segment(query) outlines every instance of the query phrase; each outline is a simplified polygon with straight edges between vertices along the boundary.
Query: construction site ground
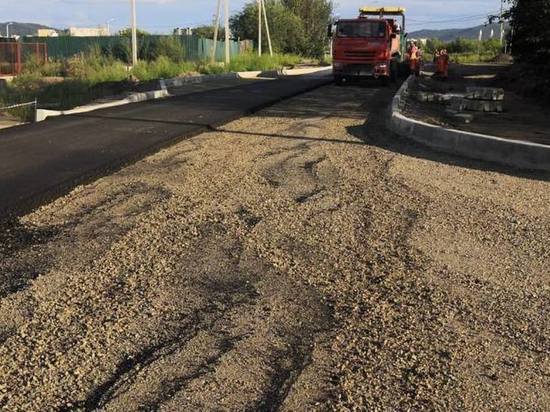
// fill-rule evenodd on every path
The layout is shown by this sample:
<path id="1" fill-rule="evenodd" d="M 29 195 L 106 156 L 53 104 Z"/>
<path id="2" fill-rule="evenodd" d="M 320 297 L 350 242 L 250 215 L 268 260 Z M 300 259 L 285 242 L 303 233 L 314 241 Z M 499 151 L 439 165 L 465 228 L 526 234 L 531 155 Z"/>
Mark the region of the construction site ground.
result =
<path id="1" fill-rule="evenodd" d="M 521 174 L 513 170 L 438 153 L 398 138 L 385 130 L 385 112 L 397 89 L 368 85 L 325 86 L 178 143 L 121 170 L 83 186 L 29 214 L 5 221 L 0 236 L 0 409 L 8 411 L 85 410 L 120 411 L 295 411 L 516 410 L 547 411 L 550 407 L 550 177 L 546 174 Z"/>
<path id="2" fill-rule="evenodd" d="M 550 109 L 549 105 L 525 96 L 521 89 L 521 83 L 527 81 L 509 75 L 511 66 L 507 64 L 473 64 L 469 65 L 451 65 L 448 79 L 444 81 L 432 78 L 433 70 L 432 65 L 427 65 L 425 74 L 413 88 L 413 90 L 429 91 L 441 93 L 465 93 L 468 86 L 504 88 L 505 93 L 503 113 L 487 113 L 468 111 L 463 113 L 473 114 L 474 118 L 471 123 L 466 123 L 461 119 L 454 118 L 445 113 L 446 106 L 433 102 L 420 102 L 412 97 L 408 98 L 404 113 L 408 117 L 445 127 L 500 137 L 515 140 L 523 140 L 548 145 L 550 144 Z"/>

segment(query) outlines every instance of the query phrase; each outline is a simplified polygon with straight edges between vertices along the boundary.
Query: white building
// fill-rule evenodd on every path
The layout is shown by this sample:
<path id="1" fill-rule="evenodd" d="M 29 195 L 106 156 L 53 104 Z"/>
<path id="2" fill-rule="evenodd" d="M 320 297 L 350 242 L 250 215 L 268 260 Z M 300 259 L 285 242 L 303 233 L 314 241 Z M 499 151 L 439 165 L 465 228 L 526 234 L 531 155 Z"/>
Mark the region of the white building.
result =
<path id="1" fill-rule="evenodd" d="M 90 28 L 70 27 L 67 31 L 69 36 L 80 37 L 90 37 L 105 36 L 109 36 L 108 28 L 104 27 Z"/>
<path id="2" fill-rule="evenodd" d="M 37 32 L 37 36 L 40 37 L 58 37 L 59 35 L 57 31 L 52 29 L 38 29 Z"/>

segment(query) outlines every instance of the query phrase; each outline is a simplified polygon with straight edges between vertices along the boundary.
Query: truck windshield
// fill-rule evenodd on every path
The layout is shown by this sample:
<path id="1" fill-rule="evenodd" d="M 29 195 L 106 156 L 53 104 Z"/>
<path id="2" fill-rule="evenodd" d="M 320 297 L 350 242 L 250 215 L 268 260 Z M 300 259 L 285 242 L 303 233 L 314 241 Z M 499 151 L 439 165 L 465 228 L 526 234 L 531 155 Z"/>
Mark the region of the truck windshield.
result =
<path id="1" fill-rule="evenodd" d="M 384 22 L 368 21 L 347 21 L 338 23 L 337 29 L 337 33 L 338 37 L 358 37 L 377 38 L 381 38 L 385 37 L 386 31 L 386 25 Z"/>

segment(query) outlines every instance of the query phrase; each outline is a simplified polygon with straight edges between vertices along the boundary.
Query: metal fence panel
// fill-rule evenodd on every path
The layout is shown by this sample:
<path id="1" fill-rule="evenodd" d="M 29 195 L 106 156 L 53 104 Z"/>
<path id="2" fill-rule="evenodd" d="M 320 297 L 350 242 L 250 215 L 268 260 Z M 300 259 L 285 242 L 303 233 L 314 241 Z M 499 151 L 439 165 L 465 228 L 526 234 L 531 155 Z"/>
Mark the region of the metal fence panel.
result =
<path id="1" fill-rule="evenodd" d="M 129 47 L 129 38 L 125 36 L 76 37 L 66 36 L 58 37 L 42 37 L 26 38 L 25 42 L 37 42 L 46 43 L 49 57 L 55 59 L 64 59 L 69 58 L 80 53 L 87 52 L 91 47 L 98 46 L 102 49 L 107 50 L 112 50 L 117 47 Z M 180 35 L 176 36 L 182 45 L 185 51 L 186 60 L 195 61 L 206 60 L 210 58 L 213 45 L 213 40 L 199 37 L 194 35 Z M 138 37 L 138 47 L 142 50 L 149 47 L 163 37 L 173 37 L 175 36 L 151 35 L 147 35 Z M 216 60 L 223 61 L 225 57 L 225 45 L 224 41 L 218 41 L 216 49 Z M 243 49 L 242 42 L 230 41 L 230 48 L 232 57 L 238 55 Z"/>
<path id="2" fill-rule="evenodd" d="M 7 75 L 15 75 L 20 74 L 26 64 L 44 64 L 48 59 L 47 45 L 43 43 L 0 42 L 0 74 Z"/>

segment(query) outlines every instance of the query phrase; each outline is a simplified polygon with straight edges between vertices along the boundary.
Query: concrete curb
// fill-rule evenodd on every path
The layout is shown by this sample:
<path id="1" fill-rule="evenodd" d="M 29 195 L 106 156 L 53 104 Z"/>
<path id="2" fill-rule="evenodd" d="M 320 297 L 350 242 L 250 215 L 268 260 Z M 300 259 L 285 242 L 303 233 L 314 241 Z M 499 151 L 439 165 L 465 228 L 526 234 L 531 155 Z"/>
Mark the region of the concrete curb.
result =
<path id="1" fill-rule="evenodd" d="M 168 97 L 170 95 L 166 89 L 162 89 L 153 91 L 133 94 L 128 97 L 127 98 L 111 102 L 100 104 L 94 104 L 78 107 L 70 110 L 60 111 L 41 109 L 36 109 L 36 114 L 35 121 L 38 122 L 45 120 L 49 117 L 85 113 L 97 110 L 129 104 Z"/>
<path id="2" fill-rule="evenodd" d="M 408 138 L 443 152 L 455 154 L 474 159 L 494 162 L 520 169 L 550 171 L 550 146 L 528 142 L 511 140 L 499 137 L 445 128 L 406 117 L 401 113 L 405 103 L 405 98 L 415 77 L 411 76 L 403 84 L 393 99 L 389 124 L 390 130 L 403 137 Z"/>
<path id="3" fill-rule="evenodd" d="M 235 72 L 212 75 L 203 75 L 165 79 L 159 79 L 159 85 L 160 89 L 152 91 L 140 93 L 135 93 L 124 99 L 101 104 L 91 104 L 64 111 L 60 111 L 41 109 L 36 109 L 35 121 L 40 122 L 45 120 L 49 117 L 85 113 L 97 110 L 129 104 L 168 97 L 171 95 L 167 90 L 168 87 L 180 87 L 189 84 L 196 84 L 220 80 L 230 80 L 260 78 L 280 78 L 289 76 L 308 75 L 317 75 L 321 72 L 330 69 L 325 67 L 319 68 L 289 69 L 266 71 Z"/>

